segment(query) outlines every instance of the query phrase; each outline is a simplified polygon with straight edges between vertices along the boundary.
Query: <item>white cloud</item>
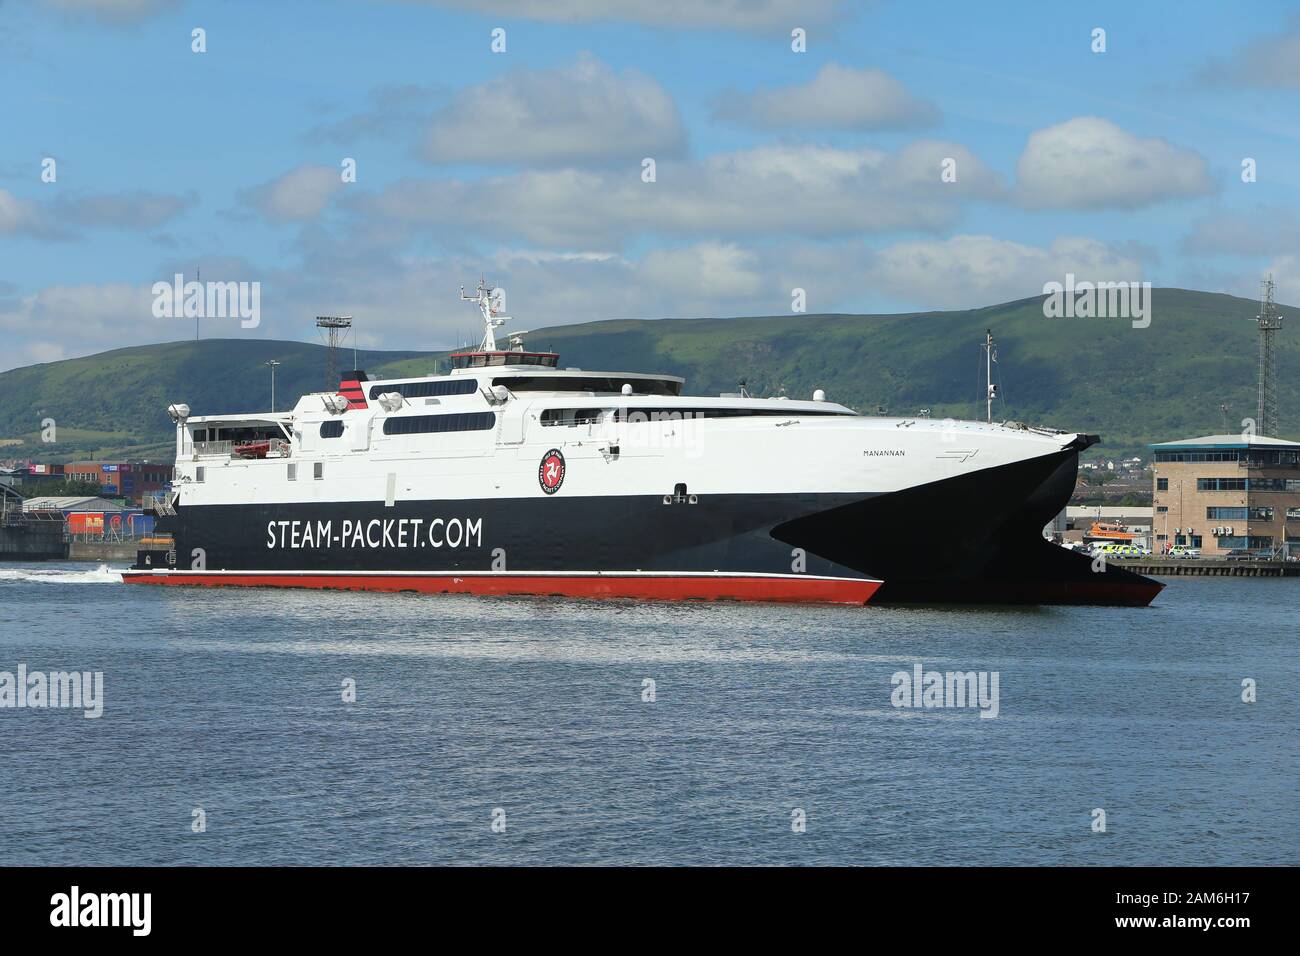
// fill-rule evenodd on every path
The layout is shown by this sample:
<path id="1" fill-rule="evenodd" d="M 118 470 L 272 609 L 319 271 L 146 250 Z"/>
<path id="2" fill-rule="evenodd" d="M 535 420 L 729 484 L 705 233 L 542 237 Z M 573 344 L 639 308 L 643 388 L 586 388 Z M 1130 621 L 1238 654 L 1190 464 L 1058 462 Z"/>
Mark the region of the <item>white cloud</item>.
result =
<path id="1" fill-rule="evenodd" d="M 1156 138 L 1140 139 L 1104 118 L 1080 117 L 1033 133 L 1017 165 L 1018 188 L 1022 200 L 1027 206 L 1045 208 L 1130 208 L 1144 206 L 1164 199 L 1204 195 L 1216 189 L 1208 174 L 1205 160 L 1197 153 Z"/>
<path id="2" fill-rule="evenodd" d="M 136 191 L 112 194 L 97 194 L 67 197 L 61 197 L 51 205 L 51 210 L 58 219 L 74 225 L 131 230 L 149 230 L 164 224 L 178 216 L 197 202 L 196 197 Z"/>
<path id="3" fill-rule="evenodd" d="M 486 15 L 566 23 L 619 20 L 672 28 L 723 28 L 760 31 L 779 29 L 788 31 L 794 27 L 826 22 L 847 5 L 843 0 L 414 0 Z"/>
<path id="4" fill-rule="evenodd" d="M 0 235 L 37 238 L 52 238 L 58 235 L 57 231 L 51 226 L 41 208 L 37 203 L 17 197 L 7 190 L 0 188 Z"/>
<path id="5" fill-rule="evenodd" d="M 0 328 L 4 333 L 8 347 L 0 358 L 0 369 L 88 354 L 128 345 L 170 340 L 179 337 L 174 331 L 193 331 L 159 327 L 162 320 L 152 318 L 151 307 L 153 298 L 149 286 L 133 286 L 129 284 L 51 286 L 26 296 L 0 299 Z"/>
<path id="6" fill-rule="evenodd" d="M 686 144 L 686 132 L 671 96 L 651 78 L 635 70 L 616 71 L 587 55 L 573 65 L 553 70 L 516 70 L 489 82 L 459 91 L 449 105 L 434 115 L 421 147 L 425 158 L 438 163 L 476 162 L 517 165 L 559 165 L 680 155 Z"/>
<path id="7" fill-rule="evenodd" d="M 173 219 L 196 203 L 196 197 L 137 191 L 118 193 L 58 195 L 48 204 L 20 198 L 0 187 L 0 235 L 59 240 L 71 238 L 70 226 L 145 231 L 155 228 Z"/>
<path id="8" fill-rule="evenodd" d="M 828 62 L 809 83 L 770 89 L 761 89 L 749 94 L 728 92 L 714 110 L 714 117 L 760 128 L 846 129 L 861 130 L 908 129 L 931 124 L 939 118 L 939 112 L 933 104 L 912 95 L 900 82 L 881 70 L 873 68 L 857 69 Z"/>
<path id="9" fill-rule="evenodd" d="M 257 273 L 246 262 L 203 260 L 204 277 L 261 280 L 263 320 L 254 337 L 310 339 L 310 315 L 355 314 L 362 347 L 436 349 L 478 339 L 478 314 L 458 299 L 457 286 L 483 275 L 506 290 L 512 330 L 546 328 L 599 320 L 790 314 L 792 289 L 805 289 L 809 313 L 859 311 L 866 296 L 883 295 L 921 307 L 964 308 L 1040 294 L 1044 281 L 1061 281 L 1068 270 L 1082 279 L 1140 279 L 1140 265 L 1120 251 L 1089 239 L 1061 238 L 1045 249 L 982 236 L 900 243 L 874 253 L 858 241 L 780 241 L 754 244 L 709 240 L 655 249 L 634 256 L 592 251 L 561 253 L 528 247 L 501 248 L 489 253 L 416 257 L 388 244 L 380 232 L 359 241 L 352 228 L 333 232 L 314 225 L 301 262 L 293 268 Z M 127 345 L 187 338 L 193 334 L 193 320 L 152 318 L 150 287 L 121 285 L 55 286 L 21 298 L 0 287 L 0 330 L 10 343 L 2 367 L 82 355 Z M 204 335 L 242 335 L 234 324 L 220 331 L 205 321 Z M 160 279 L 182 268 L 161 265 Z"/>
<path id="10" fill-rule="evenodd" d="M 1234 210 L 1219 209 L 1196 221 L 1182 243 L 1183 251 L 1205 255 L 1269 256 L 1288 249 L 1300 254 L 1300 220 L 1293 211 L 1285 208 L 1257 205 L 1246 209 Z"/>
<path id="11" fill-rule="evenodd" d="M 1073 273 L 1078 281 L 1137 281 L 1141 279 L 1141 262 L 1093 239 L 1074 237 L 1059 237 L 1046 248 L 1026 245 L 985 235 L 959 235 L 948 239 L 899 243 L 876 252 L 865 270 L 868 282 L 897 298 L 927 308 L 974 308 L 1043 294 L 1043 285 L 1049 281 L 1064 282 L 1066 273 Z"/>
<path id="12" fill-rule="evenodd" d="M 1243 279 L 1241 296 L 1256 299 L 1260 294 L 1260 280 L 1266 276 L 1273 276 L 1275 283 L 1275 301 L 1281 304 L 1293 306 L 1300 305 L 1300 253 L 1276 256 L 1259 272 Z M 1290 312 L 1284 321 L 1295 323 L 1294 313 Z"/>
<path id="13" fill-rule="evenodd" d="M 357 248 L 351 233 L 318 238 L 302 268 L 282 277 L 263 304 L 266 314 L 312 315 L 336 309 L 360 317 L 357 325 L 390 347 L 444 348 L 480 334 L 478 314 L 458 298 L 457 285 L 473 283 L 482 274 L 506 290 L 508 309 L 515 319 L 506 331 L 611 319 L 788 312 L 790 295 L 781 266 L 789 257 L 786 248 L 750 249 L 731 243 L 710 241 L 653 250 L 637 256 L 595 252 L 559 253 L 531 248 L 502 248 L 490 253 L 420 257 Z M 812 284 L 817 276 L 810 270 L 804 273 Z"/>
<path id="14" fill-rule="evenodd" d="M 611 247 L 634 235 L 723 238 L 762 235 L 824 237 L 903 229 L 934 230 L 951 224 L 958 215 L 960 199 L 998 197 L 1002 188 L 997 175 L 959 144 L 924 140 L 892 153 L 869 149 L 847 150 L 808 145 L 779 145 L 713 156 L 700 162 L 658 163 L 656 182 L 641 182 L 639 167 L 618 171 L 531 171 L 479 180 L 407 180 L 354 201 L 354 208 L 392 224 L 452 226 L 466 233 L 572 248 Z M 957 159 L 958 182 L 942 183 L 940 162 L 947 156 Z"/>
<path id="15" fill-rule="evenodd" d="M 103 22 L 112 23 L 127 23 L 146 19 L 176 6 L 178 0 L 42 0 L 45 6 L 73 16 L 90 16 Z"/>
<path id="16" fill-rule="evenodd" d="M 1285 89 L 1300 89 L 1300 31 L 1278 35 L 1260 37 L 1245 46 L 1226 61 L 1214 61 L 1202 74 L 1207 81 L 1247 87 Z"/>
<path id="17" fill-rule="evenodd" d="M 342 187 L 341 168 L 303 164 L 260 186 L 245 191 L 241 197 L 244 202 L 254 207 L 272 222 L 304 222 L 317 218 L 335 193 Z"/>

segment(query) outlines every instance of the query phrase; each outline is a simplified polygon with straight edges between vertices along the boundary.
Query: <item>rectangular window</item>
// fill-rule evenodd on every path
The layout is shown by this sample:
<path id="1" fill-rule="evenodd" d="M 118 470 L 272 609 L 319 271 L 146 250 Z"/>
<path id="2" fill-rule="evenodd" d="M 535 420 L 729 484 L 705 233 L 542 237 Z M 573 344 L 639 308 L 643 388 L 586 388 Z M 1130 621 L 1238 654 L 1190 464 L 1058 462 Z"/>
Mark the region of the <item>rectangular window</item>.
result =
<path id="1" fill-rule="evenodd" d="M 287 481 L 296 481 L 297 470 L 296 463 L 289 463 L 287 466 Z"/>
<path id="2" fill-rule="evenodd" d="M 1242 453 L 1237 451 L 1190 452 L 1184 451 L 1157 451 L 1154 458 L 1158 462 L 1191 462 L 1195 463 L 1212 462 L 1232 462 L 1239 461 Z"/>
<path id="3" fill-rule="evenodd" d="M 1242 478 L 1197 478 L 1197 491 L 1243 491 L 1248 489 L 1248 479 Z"/>
<path id="4" fill-rule="evenodd" d="M 313 465 L 313 477 L 318 480 L 323 478 L 323 462 L 315 462 Z"/>
<path id="5" fill-rule="evenodd" d="M 343 422 L 339 420 L 332 420 L 321 423 L 319 431 L 321 439 L 336 438 L 342 436 L 344 429 Z"/>
<path id="6" fill-rule="evenodd" d="M 1168 483 L 1168 478 L 1157 478 L 1157 491 L 1167 491 L 1169 486 Z"/>
<path id="7" fill-rule="evenodd" d="M 383 429 L 385 435 L 417 434 L 488 430 L 495 427 L 496 415 L 490 411 L 469 413 L 392 417 L 385 419 Z"/>
<path id="8" fill-rule="evenodd" d="M 195 483 L 203 483 L 205 480 L 205 466 L 197 466 L 195 470 Z"/>
<path id="9" fill-rule="evenodd" d="M 1156 506 L 1156 513 L 1168 513 L 1168 506 Z"/>
<path id="10" fill-rule="evenodd" d="M 1257 478 L 1250 480 L 1250 490 L 1255 491 L 1294 492 L 1300 492 L 1300 479 L 1265 479 Z"/>
<path id="11" fill-rule="evenodd" d="M 548 408 L 541 413 L 540 422 L 543 426 L 573 426 L 589 424 L 599 422 L 602 416 L 602 410 L 598 408 Z"/>
<path id="12" fill-rule="evenodd" d="M 421 381 L 388 383 L 371 387 L 369 394 L 371 400 L 377 399 L 379 395 L 395 391 L 407 398 L 438 397 L 473 394 L 478 389 L 477 380 L 469 378 L 431 381 Z"/>
<path id="13" fill-rule="evenodd" d="M 1206 516 L 1207 520 L 1246 520 L 1248 516 L 1248 509 L 1245 507 L 1206 507 Z"/>
<path id="14" fill-rule="evenodd" d="M 505 376 L 494 378 L 492 383 L 506 385 L 512 392 L 537 391 L 562 392 L 587 392 L 620 394 L 623 384 L 630 384 L 635 395 L 680 395 L 682 383 L 671 380 L 611 377 L 575 376 L 561 374 L 542 376 Z"/>

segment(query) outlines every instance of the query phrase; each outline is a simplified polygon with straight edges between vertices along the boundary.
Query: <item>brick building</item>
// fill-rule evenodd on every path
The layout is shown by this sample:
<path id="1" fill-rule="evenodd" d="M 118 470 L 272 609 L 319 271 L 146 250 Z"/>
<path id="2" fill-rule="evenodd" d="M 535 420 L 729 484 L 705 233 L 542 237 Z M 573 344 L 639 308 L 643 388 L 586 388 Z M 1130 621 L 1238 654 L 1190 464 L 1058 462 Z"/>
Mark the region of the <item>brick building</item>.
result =
<path id="1" fill-rule="evenodd" d="M 99 485 L 101 495 L 123 498 L 138 505 L 144 497 L 153 495 L 165 489 L 171 480 L 173 467 L 170 463 L 134 462 L 110 462 L 85 461 L 68 463 L 64 467 L 64 477 L 69 481 L 88 481 Z"/>
<path id="2" fill-rule="evenodd" d="M 1215 435 L 1150 445 L 1154 453 L 1153 529 L 1157 553 L 1175 544 L 1199 548 L 1203 556 L 1221 556 L 1234 549 L 1266 549 L 1300 555 L 1300 442 L 1259 436 Z"/>

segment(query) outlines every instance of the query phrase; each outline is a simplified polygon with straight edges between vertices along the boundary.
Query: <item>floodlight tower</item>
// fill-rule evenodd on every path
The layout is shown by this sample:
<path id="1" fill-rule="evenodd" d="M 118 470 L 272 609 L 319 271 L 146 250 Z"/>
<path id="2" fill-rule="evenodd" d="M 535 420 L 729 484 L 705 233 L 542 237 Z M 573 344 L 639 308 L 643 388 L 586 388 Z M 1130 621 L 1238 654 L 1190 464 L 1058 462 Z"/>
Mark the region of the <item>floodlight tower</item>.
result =
<path id="1" fill-rule="evenodd" d="M 1282 318 L 1274 302 L 1274 281 L 1271 275 L 1262 282 L 1261 307 L 1257 320 L 1260 335 L 1256 434 L 1275 437 L 1279 434 L 1278 405 L 1276 387 L 1277 371 L 1276 334 L 1282 328 Z"/>
<path id="2" fill-rule="evenodd" d="M 326 374 L 327 378 L 326 385 L 326 390 L 337 390 L 340 382 L 340 374 L 338 364 L 338 350 L 342 331 L 352 328 L 352 316 L 318 316 L 315 323 L 317 328 L 325 331 L 327 341 Z"/>

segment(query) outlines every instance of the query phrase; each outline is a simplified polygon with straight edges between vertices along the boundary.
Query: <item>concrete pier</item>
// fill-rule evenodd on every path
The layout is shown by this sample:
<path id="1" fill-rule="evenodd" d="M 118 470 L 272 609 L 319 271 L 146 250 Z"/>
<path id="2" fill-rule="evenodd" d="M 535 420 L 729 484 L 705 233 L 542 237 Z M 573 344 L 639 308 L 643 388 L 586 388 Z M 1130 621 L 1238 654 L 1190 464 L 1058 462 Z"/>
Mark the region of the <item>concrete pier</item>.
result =
<path id="1" fill-rule="evenodd" d="M 1149 576 L 1221 576 L 1244 577 L 1300 577 L 1300 562 L 1258 561 L 1233 561 L 1206 559 L 1174 559 L 1147 558 L 1114 562 L 1121 566 Z"/>
<path id="2" fill-rule="evenodd" d="M 68 545 L 64 538 L 62 521 L 10 520 L 0 526 L 0 560 L 19 561 L 48 560 L 60 560 L 68 557 Z"/>

